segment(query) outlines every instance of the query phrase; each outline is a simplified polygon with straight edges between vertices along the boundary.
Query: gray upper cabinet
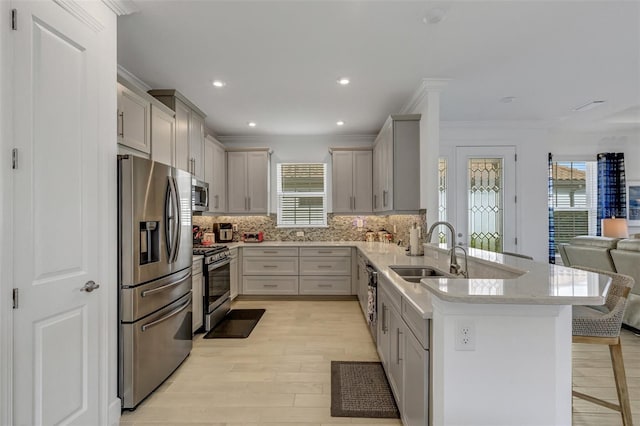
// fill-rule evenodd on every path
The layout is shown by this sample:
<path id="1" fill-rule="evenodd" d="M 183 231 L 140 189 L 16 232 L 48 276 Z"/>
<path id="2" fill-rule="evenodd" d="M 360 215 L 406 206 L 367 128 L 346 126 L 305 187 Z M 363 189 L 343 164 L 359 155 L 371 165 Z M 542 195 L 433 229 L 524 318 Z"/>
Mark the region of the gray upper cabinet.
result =
<path id="1" fill-rule="evenodd" d="M 373 160 L 373 211 L 380 212 L 413 213 L 418 211 L 420 207 L 419 179 L 420 179 L 419 147 L 420 143 L 419 139 L 420 115 L 393 115 L 388 118 L 374 143 Z"/>
<path id="2" fill-rule="evenodd" d="M 118 143 L 147 154 L 151 153 L 151 131 L 150 127 L 151 117 L 151 102 L 122 84 L 118 83 L 117 89 L 118 119 L 117 123 L 118 133 Z"/>
<path id="3" fill-rule="evenodd" d="M 222 213 L 226 211 L 226 184 L 227 180 L 226 171 L 226 154 L 224 146 L 209 134 L 205 139 L 204 148 L 204 170 L 205 180 L 209 185 L 209 212 Z"/>
<path id="4" fill-rule="evenodd" d="M 368 213 L 372 212 L 372 159 L 373 155 L 371 150 L 346 150 L 335 148 L 332 151 L 332 187 L 333 213 Z"/>
<path id="5" fill-rule="evenodd" d="M 199 179 L 203 180 L 205 179 L 204 172 L 204 141 L 205 137 L 204 124 L 204 118 L 196 113 L 192 111 L 189 117 L 189 149 L 192 166 L 191 173 Z"/>
<path id="6" fill-rule="evenodd" d="M 153 89 L 148 92 L 175 112 L 175 167 L 189 172 L 200 179 L 204 179 L 204 139 L 205 135 L 204 122 L 206 115 L 198 108 L 179 92 L 176 90 Z"/>
<path id="7" fill-rule="evenodd" d="M 158 162 L 175 167 L 175 114 L 162 106 L 151 104 L 151 159 Z"/>
<path id="8" fill-rule="evenodd" d="M 229 213 L 268 214 L 269 190 L 269 149 L 260 150 L 234 151 L 227 151 L 227 201 Z"/>

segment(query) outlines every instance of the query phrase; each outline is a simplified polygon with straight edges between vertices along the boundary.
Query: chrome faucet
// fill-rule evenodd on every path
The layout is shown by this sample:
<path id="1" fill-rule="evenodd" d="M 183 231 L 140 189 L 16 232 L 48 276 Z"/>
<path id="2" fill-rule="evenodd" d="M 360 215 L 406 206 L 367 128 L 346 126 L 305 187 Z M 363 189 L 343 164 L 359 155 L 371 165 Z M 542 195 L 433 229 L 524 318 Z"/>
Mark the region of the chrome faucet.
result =
<path id="1" fill-rule="evenodd" d="M 444 225 L 450 230 L 451 234 L 451 245 L 452 247 L 449 252 L 450 258 L 450 273 L 457 275 L 461 275 L 467 278 L 468 276 L 467 253 L 465 249 L 461 246 L 455 244 L 456 238 L 456 232 L 452 224 L 448 222 L 444 221 L 439 221 L 432 224 L 427 233 L 426 240 L 427 243 L 430 243 L 432 238 L 434 229 L 440 225 Z M 458 248 L 463 250 L 465 257 L 465 267 L 463 270 L 458 262 L 456 254 L 456 250 Z"/>
<path id="2" fill-rule="evenodd" d="M 449 252 L 450 256 L 450 273 L 454 274 L 457 276 L 461 275 L 466 278 L 468 278 L 468 262 L 467 251 L 461 245 L 456 245 L 451 248 Z M 460 249 L 463 251 L 465 264 L 464 269 L 460 265 L 457 260 L 456 249 Z"/>
<path id="3" fill-rule="evenodd" d="M 439 221 L 432 224 L 427 233 L 426 239 L 426 243 L 430 243 L 432 238 L 433 232 L 436 227 L 440 225 L 444 225 L 450 229 L 451 233 L 451 237 L 452 247 L 456 245 L 455 244 L 456 233 L 454 228 L 453 225 L 448 222 L 444 221 Z"/>

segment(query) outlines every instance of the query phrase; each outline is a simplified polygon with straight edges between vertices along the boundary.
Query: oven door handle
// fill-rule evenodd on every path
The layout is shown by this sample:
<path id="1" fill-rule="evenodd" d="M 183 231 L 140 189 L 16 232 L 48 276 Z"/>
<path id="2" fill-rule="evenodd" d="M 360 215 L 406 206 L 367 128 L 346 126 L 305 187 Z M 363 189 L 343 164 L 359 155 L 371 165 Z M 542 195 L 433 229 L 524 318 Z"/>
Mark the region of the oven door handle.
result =
<path id="1" fill-rule="evenodd" d="M 230 264 L 231 260 L 232 259 L 228 258 L 221 262 L 209 264 L 207 270 L 210 271 L 211 271 L 225 265 Z"/>
<path id="2" fill-rule="evenodd" d="M 180 284 L 186 280 L 192 275 L 190 271 L 185 276 L 174 282 L 164 285 L 148 290 L 146 290 L 141 293 L 141 297 L 143 297 L 160 292 L 172 287 L 176 286 Z"/>
<path id="3" fill-rule="evenodd" d="M 141 326 L 143 332 L 150 328 L 163 322 L 177 315 L 185 309 L 191 304 L 192 300 L 191 295 L 184 305 L 171 312 L 167 315 L 159 319 L 146 324 Z"/>

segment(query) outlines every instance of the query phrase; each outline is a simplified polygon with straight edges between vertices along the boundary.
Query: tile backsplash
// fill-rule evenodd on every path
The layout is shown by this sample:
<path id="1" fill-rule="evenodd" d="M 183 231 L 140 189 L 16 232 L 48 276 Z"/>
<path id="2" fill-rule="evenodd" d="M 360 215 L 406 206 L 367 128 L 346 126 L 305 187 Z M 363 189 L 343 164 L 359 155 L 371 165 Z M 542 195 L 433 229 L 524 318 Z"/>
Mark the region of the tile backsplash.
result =
<path id="1" fill-rule="evenodd" d="M 394 235 L 393 242 L 402 241 L 402 245 L 407 246 L 409 238 L 409 230 L 415 223 L 423 228 L 423 236 L 426 215 L 423 211 L 420 215 L 357 216 L 347 216 L 328 214 L 328 226 L 322 228 L 306 227 L 294 228 L 278 228 L 275 214 L 267 216 L 193 216 L 193 224 L 209 229 L 212 229 L 214 223 L 230 223 L 238 225 L 238 232 L 234 232 L 234 241 L 239 241 L 242 233 L 246 232 L 250 233 L 263 231 L 265 240 L 274 241 L 364 241 L 366 232 L 370 230 L 376 232 L 384 229 Z M 362 220 L 364 225 L 360 228 L 357 227 L 357 220 Z M 304 237 L 300 237 L 295 234 L 300 231 L 304 231 Z"/>

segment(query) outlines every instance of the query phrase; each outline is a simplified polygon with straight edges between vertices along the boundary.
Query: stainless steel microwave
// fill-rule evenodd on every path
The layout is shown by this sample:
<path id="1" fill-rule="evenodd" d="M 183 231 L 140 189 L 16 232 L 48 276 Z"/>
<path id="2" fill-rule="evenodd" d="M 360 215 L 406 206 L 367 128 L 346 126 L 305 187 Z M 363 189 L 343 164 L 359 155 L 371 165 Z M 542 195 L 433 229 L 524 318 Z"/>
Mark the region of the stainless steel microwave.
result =
<path id="1" fill-rule="evenodd" d="M 192 180 L 192 211 L 197 211 L 204 212 L 209 210 L 209 187 L 208 183 L 194 178 Z"/>

